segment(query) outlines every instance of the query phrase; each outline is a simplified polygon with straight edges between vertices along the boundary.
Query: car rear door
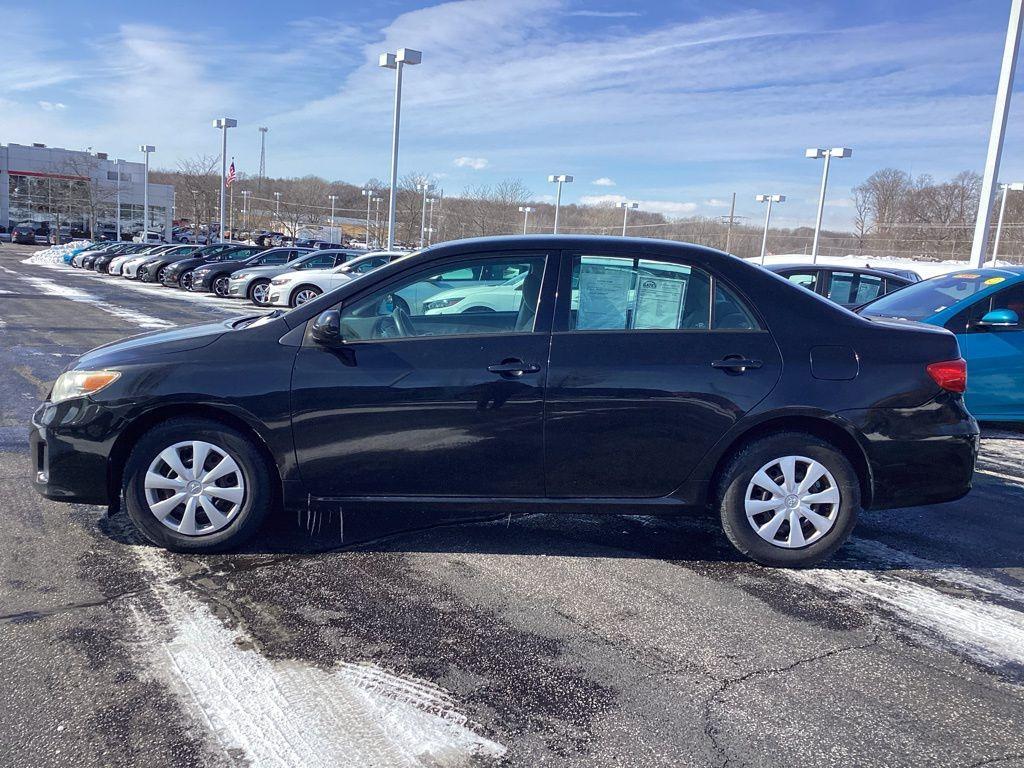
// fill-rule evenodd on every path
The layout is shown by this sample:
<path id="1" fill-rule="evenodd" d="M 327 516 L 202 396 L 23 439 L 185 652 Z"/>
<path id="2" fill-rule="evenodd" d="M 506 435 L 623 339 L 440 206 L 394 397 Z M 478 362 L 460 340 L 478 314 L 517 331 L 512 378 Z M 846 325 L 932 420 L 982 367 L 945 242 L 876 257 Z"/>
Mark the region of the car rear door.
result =
<path id="1" fill-rule="evenodd" d="M 294 363 L 292 388 L 293 436 L 301 477 L 309 493 L 323 497 L 403 496 L 523 497 L 544 496 L 543 406 L 554 284 L 557 262 L 544 251 L 469 254 L 433 267 L 413 267 L 348 299 L 340 308 L 344 344 L 332 348 L 312 342 L 308 331 Z M 408 314 L 399 302 L 400 295 L 421 292 L 417 285 L 447 285 L 448 277 L 483 266 L 493 270 L 526 269 L 530 285 L 515 312 L 429 316 Z"/>
<path id="2" fill-rule="evenodd" d="M 630 253 L 568 252 L 563 255 L 547 386 L 545 424 L 546 484 L 549 497 L 632 498 L 665 496 L 673 492 L 721 436 L 771 391 L 782 372 L 780 354 L 769 332 L 737 291 L 695 264 L 638 250 Z"/>

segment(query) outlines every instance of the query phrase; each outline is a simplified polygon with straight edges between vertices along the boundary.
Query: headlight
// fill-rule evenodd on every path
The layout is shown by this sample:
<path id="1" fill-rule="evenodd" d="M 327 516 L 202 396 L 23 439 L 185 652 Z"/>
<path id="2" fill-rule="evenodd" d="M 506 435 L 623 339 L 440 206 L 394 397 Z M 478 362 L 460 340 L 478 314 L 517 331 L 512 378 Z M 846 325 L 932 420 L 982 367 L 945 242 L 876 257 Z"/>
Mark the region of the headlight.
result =
<path id="1" fill-rule="evenodd" d="M 58 403 L 74 398 L 94 394 L 118 379 L 121 374 L 117 371 L 69 371 L 62 374 L 55 383 L 51 395 L 51 402 Z"/>
<path id="2" fill-rule="evenodd" d="M 463 301 L 464 297 L 455 297 L 433 301 L 424 302 L 424 309 L 429 310 L 440 309 L 449 307 Z"/>
<path id="3" fill-rule="evenodd" d="M 237 273 L 231 276 L 233 280 L 234 279 L 240 279 L 238 280 L 247 279 L 250 277 L 250 273 L 240 272 L 242 273 Z"/>
<path id="4" fill-rule="evenodd" d="M 200 278 L 200 279 L 204 277 L 210 273 L 210 269 L 198 269 L 193 271 L 193 278 Z"/>
<path id="5" fill-rule="evenodd" d="M 289 282 L 289 278 L 285 277 L 281 277 L 270 280 L 272 285 L 283 285 Z"/>

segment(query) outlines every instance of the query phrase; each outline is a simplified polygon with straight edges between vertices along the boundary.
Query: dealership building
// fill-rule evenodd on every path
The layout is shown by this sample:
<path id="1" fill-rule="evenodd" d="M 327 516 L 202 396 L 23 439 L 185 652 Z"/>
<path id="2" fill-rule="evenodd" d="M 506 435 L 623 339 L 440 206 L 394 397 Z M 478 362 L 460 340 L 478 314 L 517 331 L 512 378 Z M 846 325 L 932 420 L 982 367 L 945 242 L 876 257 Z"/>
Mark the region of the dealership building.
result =
<path id="1" fill-rule="evenodd" d="M 145 168 L 143 163 L 112 159 L 106 154 L 47 147 L 43 144 L 23 145 L 0 145 L 0 233 L 22 223 L 31 223 L 43 232 L 57 227 L 94 232 L 115 230 L 119 200 L 122 237 L 143 230 Z M 150 231 L 162 232 L 168 240 L 172 229 L 173 203 L 173 186 L 150 183 L 148 195 Z"/>

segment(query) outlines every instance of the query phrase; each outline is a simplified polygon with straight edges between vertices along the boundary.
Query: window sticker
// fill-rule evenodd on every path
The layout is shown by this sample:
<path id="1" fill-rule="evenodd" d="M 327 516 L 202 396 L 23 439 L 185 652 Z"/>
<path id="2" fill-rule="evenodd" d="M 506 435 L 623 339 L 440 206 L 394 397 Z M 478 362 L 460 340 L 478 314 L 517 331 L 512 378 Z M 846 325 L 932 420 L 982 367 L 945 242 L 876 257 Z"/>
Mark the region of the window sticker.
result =
<path id="1" fill-rule="evenodd" d="M 630 268 L 612 267 L 606 265 L 582 263 L 580 268 L 579 281 L 579 295 L 576 328 L 580 330 L 597 329 L 624 329 L 630 297 L 630 285 L 633 272 Z"/>
<path id="2" fill-rule="evenodd" d="M 636 302 L 632 325 L 634 329 L 679 329 L 684 304 L 687 281 L 675 278 L 655 277 L 640 275 L 636 295 Z"/>
<path id="3" fill-rule="evenodd" d="M 998 284 L 1006 280 L 1004 277 L 991 277 L 993 278 L 986 279 L 983 284 L 989 286 Z"/>
<path id="4" fill-rule="evenodd" d="M 952 275 L 953 278 L 960 279 L 976 279 L 982 276 L 977 273 L 961 273 Z"/>

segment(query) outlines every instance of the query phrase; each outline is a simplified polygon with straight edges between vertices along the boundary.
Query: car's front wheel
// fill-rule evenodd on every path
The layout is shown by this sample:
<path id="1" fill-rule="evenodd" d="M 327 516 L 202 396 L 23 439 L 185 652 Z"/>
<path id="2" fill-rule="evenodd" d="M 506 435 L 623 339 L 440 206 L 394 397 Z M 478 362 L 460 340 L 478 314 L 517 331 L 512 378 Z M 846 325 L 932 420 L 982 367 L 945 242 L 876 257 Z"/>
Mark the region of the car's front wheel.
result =
<path id="1" fill-rule="evenodd" d="M 216 296 L 226 298 L 229 293 L 229 279 L 226 275 L 222 277 L 219 277 L 214 280 L 212 288 Z"/>
<path id="2" fill-rule="evenodd" d="M 178 281 L 179 287 L 185 290 L 192 291 L 193 279 L 192 271 L 190 270 L 181 275 Z"/>
<path id="3" fill-rule="evenodd" d="M 731 543 L 743 554 L 764 565 L 776 567 L 808 567 L 827 559 L 848 539 L 856 521 L 860 506 L 860 482 L 852 464 L 837 447 L 810 434 L 786 432 L 754 441 L 739 450 L 729 461 L 720 477 L 716 497 L 723 530 Z"/>
<path id="4" fill-rule="evenodd" d="M 256 280 L 249 290 L 249 298 L 255 304 L 261 306 L 265 306 L 269 303 L 270 289 L 270 280 Z"/>
<path id="5" fill-rule="evenodd" d="M 126 513 L 144 536 L 153 543 L 176 551 L 191 552 L 213 552 L 235 548 L 252 535 L 261 525 L 273 502 L 273 491 L 269 481 L 273 469 L 246 436 L 219 422 L 196 418 L 177 418 L 160 424 L 143 435 L 132 450 L 126 467 L 124 488 Z"/>
<path id="6" fill-rule="evenodd" d="M 291 307 L 296 307 L 314 299 L 323 293 L 320 289 L 314 286 L 302 286 L 292 293 L 290 304 Z"/>
<path id="7" fill-rule="evenodd" d="M 161 267 L 157 273 L 155 282 L 159 283 L 163 283 L 167 271 L 167 267 Z"/>

